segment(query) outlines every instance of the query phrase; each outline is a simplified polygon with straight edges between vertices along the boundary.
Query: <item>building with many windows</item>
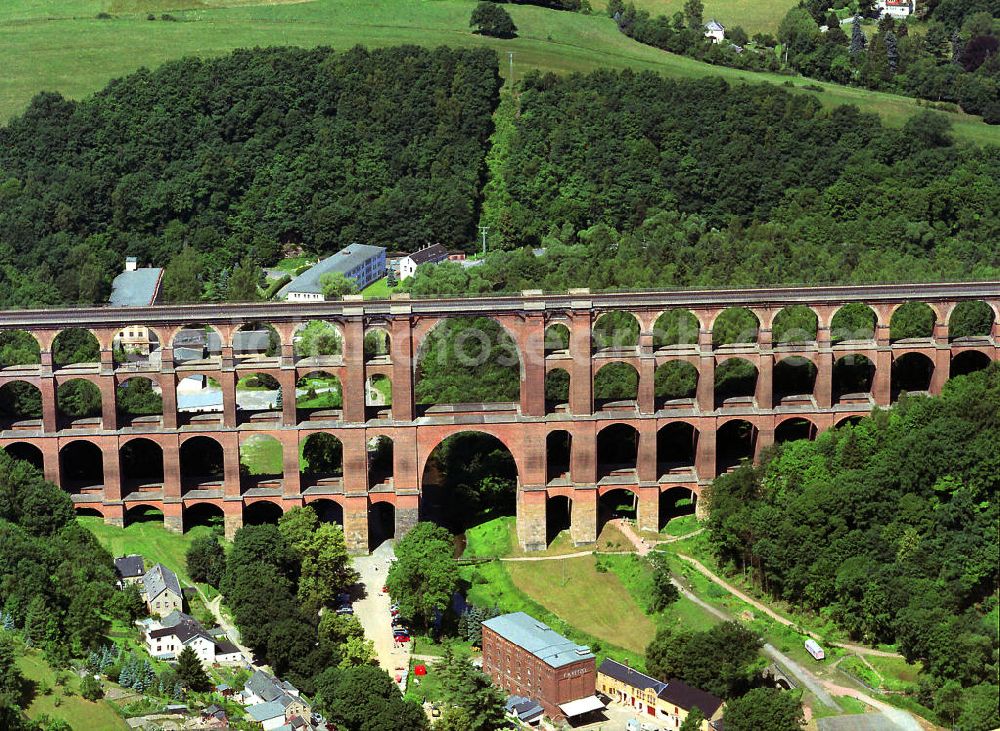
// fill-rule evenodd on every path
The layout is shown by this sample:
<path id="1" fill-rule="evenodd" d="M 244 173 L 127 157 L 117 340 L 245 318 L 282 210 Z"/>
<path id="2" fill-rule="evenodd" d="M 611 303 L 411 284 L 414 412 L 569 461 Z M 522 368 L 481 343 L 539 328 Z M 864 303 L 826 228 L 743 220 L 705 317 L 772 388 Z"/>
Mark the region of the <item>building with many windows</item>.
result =
<path id="1" fill-rule="evenodd" d="M 278 293 L 278 298 L 290 301 L 325 301 L 321 280 L 324 275 L 332 273 L 339 273 L 355 281 L 359 291 L 386 275 L 386 249 L 382 247 L 354 243 L 335 254 L 319 262 L 281 288 Z"/>
<path id="2" fill-rule="evenodd" d="M 633 708 L 639 713 L 648 715 L 666 724 L 666 728 L 679 728 L 694 707 L 699 707 L 706 720 L 702 726 L 703 731 L 709 731 L 717 727 L 711 724 L 721 718 L 723 705 L 722 700 L 708 692 L 692 687 L 677 679 L 665 681 L 658 680 L 609 658 L 603 661 L 597 671 L 597 690 L 613 702 Z"/>
<path id="3" fill-rule="evenodd" d="M 483 622 L 483 671 L 492 678 L 494 683 L 511 694 L 535 701 L 544 709 L 545 715 L 554 720 L 579 717 L 604 708 L 604 704 L 595 696 L 595 657 L 589 647 L 578 645 L 559 634 L 540 621 L 521 611 L 499 616 Z"/>

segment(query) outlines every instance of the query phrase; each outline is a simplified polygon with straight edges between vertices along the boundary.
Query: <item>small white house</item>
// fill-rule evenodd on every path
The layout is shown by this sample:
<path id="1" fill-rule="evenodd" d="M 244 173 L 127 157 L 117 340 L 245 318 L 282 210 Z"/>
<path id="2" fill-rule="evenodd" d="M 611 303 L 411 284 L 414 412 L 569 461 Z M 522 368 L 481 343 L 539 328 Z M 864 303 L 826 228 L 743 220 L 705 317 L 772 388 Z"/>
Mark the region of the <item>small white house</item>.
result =
<path id="1" fill-rule="evenodd" d="M 705 37 L 711 39 L 714 44 L 721 43 L 725 38 L 725 27 L 720 23 L 714 19 L 705 24 Z"/>
<path id="2" fill-rule="evenodd" d="M 916 0 L 878 0 L 877 6 L 881 12 L 895 18 L 905 19 L 915 12 L 915 6 Z"/>
<path id="3" fill-rule="evenodd" d="M 417 270 L 421 265 L 441 262 L 449 258 L 449 254 L 445 248 L 440 244 L 434 244 L 407 255 L 401 258 L 399 264 L 399 276 L 400 282 L 415 275 Z"/>
<path id="4" fill-rule="evenodd" d="M 159 659 L 174 660 L 185 647 L 191 647 L 203 665 L 219 665 L 240 664 L 244 659 L 242 653 L 237 647 L 224 638 L 215 637 L 204 629 L 197 621 L 183 612 L 175 611 L 158 621 L 154 619 L 147 620 L 145 635 L 146 648 L 150 655 Z"/>

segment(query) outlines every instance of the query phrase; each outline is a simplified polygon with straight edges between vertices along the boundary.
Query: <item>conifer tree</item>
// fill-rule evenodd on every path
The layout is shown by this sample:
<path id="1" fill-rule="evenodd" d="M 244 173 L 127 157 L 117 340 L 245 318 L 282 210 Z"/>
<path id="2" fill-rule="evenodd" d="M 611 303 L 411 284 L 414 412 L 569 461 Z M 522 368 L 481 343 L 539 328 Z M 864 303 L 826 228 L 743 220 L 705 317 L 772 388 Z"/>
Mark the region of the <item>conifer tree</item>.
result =
<path id="1" fill-rule="evenodd" d="M 862 29 L 860 16 L 855 15 L 852 25 L 852 33 L 849 51 L 852 58 L 857 61 L 859 56 L 863 53 L 867 45 L 866 39 Z"/>

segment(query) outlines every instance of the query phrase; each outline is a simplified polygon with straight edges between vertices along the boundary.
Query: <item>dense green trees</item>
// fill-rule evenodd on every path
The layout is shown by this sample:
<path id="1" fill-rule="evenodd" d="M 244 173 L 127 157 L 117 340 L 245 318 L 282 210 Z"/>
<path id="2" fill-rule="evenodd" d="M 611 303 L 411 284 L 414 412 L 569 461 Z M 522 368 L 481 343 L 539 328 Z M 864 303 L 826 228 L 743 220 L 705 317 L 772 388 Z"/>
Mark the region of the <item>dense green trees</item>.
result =
<path id="1" fill-rule="evenodd" d="M 225 574 L 226 564 L 225 551 L 217 538 L 213 535 L 201 535 L 193 540 L 186 554 L 186 567 L 189 575 L 195 582 L 204 582 L 218 588 Z"/>
<path id="2" fill-rule="evenodd" d="M 428 627 L 434 620 L 436 615 L 447 608 L 459 586 L 458 569 L 453 560 L 454 546 L 451 534 L 446 529 L 429 522 L 420 522 L 399 541 L 395 548 L 396 560 L 391 566 L 386 583 L 394 600 L 398 602 L 401 614 L 411 620 L 418 626 Z"/>
<path id="3" fill-rule="evenodd" d="M 474 9 L 470 18 L 470 27 L 475 28 L 477 33 L 488 36 L 507 39 L 515 37 L 517 28 L 507 11 L 494 2 L 483 0 Z"/>
<path id="4" fill-rule="evenodd" d="M 246 526 L 237 531 L 226 565 L 221 587 L 246 643 L 280 675 L 287 676 L 306 692 L 313 692 L 316 677 L 326 668 L 335 667 L 346 653 L 357 659 L 360 650 L 355 646 L 344 649 L 357 636 L 347 628 L 320 625 L 319 610 L 356 581 L 356 574 L 350 569 L 342 530 L 335 524 L 319 523 L 311 507 L 292 509 L 284 514 L 279 525 Z"/>
<path id="5" fill-rule="evenodd" d="M 466 731 L 492 731 L 508 727 L 504 709 L 505 693 L 493 685 L 489 677 L 473 665 L 471 659 L 457 654 L 450 646 L 446 646 L 443 658 L 433 667 L 439 675 L 444 701 L 454 707 L 462 709 L 467 717 Z"/>
<path id="6" fill-rule="evenodd" d="M 384 670 L 370 666 L 360 666 L 343 669 L 331 668 L 326 670 L 317 678 L 315 704 L 317 709 L 333 724 L 346 729 L 363 729 L 367 731 L 395 731 L 402 728 L 423 731 L 429 727 L 426 715 L 418 704 L 404 700 L 393 680 Z"/>
<path id="7" fill-rule="evenodd" d="M 357 240 L 413 250 L 433 240 L 456 246 L 472 237 L 486 141 L 499 86 L 496 55 L 487 49 L 430 50 L 409 46 L 370 51 L 360 48 L 337 54 L 328 48 L 247 50 L 213 60 L 184 59 L 118 79 L 94 96 L 77 103 L 53 94 L 39 94 L 24 115 L 0 131 L 0 242 L 0 305 L 103 301 L 126 253 L 166 268 L 164 294 L 168 301 L 190 301 L 209 293 L 218 298 L 256 299 L 260 264 L 273 263 L 286 243 L 300 244 L 317 253 L 328 253 Z"/>
<path id="8" fill-rule="evenodd" d="M 985 371 L 951 380 L 939 398 L 905 398 L 890 412 L 877 412 L 856 426 L 824 433 L 815 441 L 783 444 L 761 467 L 744 466 L 715 480 L 709 496 L 711 542 L 722 563 L 749 570 L 756 583 L 775 597 L 824 613 L 854 637 L 869 642 L 895 642 L 908 661 L 921 661 L 929 681 L 924 691 L 925 703 L 948 707 L 939 691 L 951 681 L 958 692 L 988 682 L 995 697 L 997 639 L 995 624 L 998 584 L 996 528 L 1000 509 L 996 500 L 1000 463 L 1000 368 L 995 364 Z"/>
<path id="9" fill-rule="evenodd" d="M 176 667 L 177 681 L 183 688 L 198 692 L 206 691 L 211 688 L 211 681 L 195 651 L 189 646 L 185 646 L 182 651 L 178 654 Z"/>
<path id="10" fill-rule="evenodd" d="M 757 652 L 763 643 L 751 630 L 736 622 L 723 622 L 703 632 L 680 632 L 667 628 L 660 628 L 646 650 L 646 667 L 650 675 L 665 680 L 676 677 L 725 699 L 735 698 L 747 692 L 757 680 L 764 664 Z"/>
<path id="11" fill-rule="evenodd" d="M 727 704 L 725 711 L 725 727 L 737 731 L 756 731 L 760 729 L 771 731 L 799 731 L 805 723 L 800 697 L 801 691 L 790 692 L 771 688 L 757 688 L 751 690 L 741 697 L 734 699 Z"/>

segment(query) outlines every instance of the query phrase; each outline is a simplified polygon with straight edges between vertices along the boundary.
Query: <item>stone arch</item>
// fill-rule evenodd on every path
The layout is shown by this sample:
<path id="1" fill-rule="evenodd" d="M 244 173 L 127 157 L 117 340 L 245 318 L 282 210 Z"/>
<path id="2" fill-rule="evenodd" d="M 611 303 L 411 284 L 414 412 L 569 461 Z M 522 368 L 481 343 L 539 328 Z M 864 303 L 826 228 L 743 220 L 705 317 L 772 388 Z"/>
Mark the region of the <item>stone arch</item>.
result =
<path id="1" fill-rule="evenodd" d="M 972 300 L 959 302 L 952 310 L 948 320 L 950 341 L 958 340 L 990 337 L 996 320 L 996 314 L 991 306 L 983 301 Z"/>
<path id="2" fill-rule="evenodd" d="M 421 514 L 458 534 L 483 519 L 515 514 L 516 502 L 516 487 L 522 473 L 517 454 L 501 433 L 497 433 L 476 427 L 468 428 L 463 425 L 442 434 L 432 444 L 426 445 L 427 455 L 421 460 L 420 483 Z M 484 484 L 489 480 L 488 492 L 478 488 Z"/>
<path id="3" fill-rule="evenodd" d="M 603 313 L 597 316 L 592 325 L 592 352 L 608 351 L 617 352 L 633 352 L 638 345 L 641 325 L 637 317 L 629 311 L 617 310 Z"/>
<path id="4" fill-rule="evenodd" d="M 243 521 L 244 525 L 276 524 L 284 512 L 280 502 L 266 499 L 245 503 L 243 509 Z"/>
<path id="5" fill-rule="evenodd" d="M 571 481 L 570 475 L 572 460 L 572 434 L 567 430 L 560 430 L 556 429 L 549 432 L 546 436 L 546 482 L 550 483 L 557 480 Z"/>
<path id="6" fill-rule="evenodd" d="M 0 331 L 0 369 L 15 368 L 19 366 L 35 366 L 41 364 L 41 350 L 39 342 L 30 332 L 22 329 Z"/>
<path id="7" fill-rule="evenodd" d="M 662 478 L 672 472 L 679 471 L 689 471 L 694 469 L 696 460 L 699 435 L 699 430 L 689 423 L 684 421 L 674 421 L 661 426 L 657 432 L 656 449 L 658 478 Z"/>
<path id="8" fill-rule="evenodd" d="M 660 409 L 673 402 L 681 401 L 685 403 L 694 399 L 696 395 L 699 376 L 698 369 L 690 362 L 679 360 L 671 360 L 658 366 L 654 373 L 654 395 L 656 399 L 656 408 Z"/>
<path id="9" fill-rule="evenodd" d="M 394 440 L 386 435 L 380 434 L 368 439 L 366 447 L 369 488 L 372 489 L 380 485 L 392 486 L 394 474 Z"/>
<path id="10" fill-rule="evenodd" d="M 698 496 L 696 491 L 689 486 L 675 485 L 662 489 L 659 495 L 658 527 L 661 531 L 673 519 L 696 514 Z"/>
<path id="11" fill-rule="evenodd" d="M 414 392 L 416 403 L 423 406 L 452 403 L 519 403 L 521 382 L 524 375 L 523 360 L 516 339 L 499 319 L 487 317 L 459 317 L 443 317 L 420 338 L 416 351 L 415 383 Z M 448 373 L 447 387 L 432 376 L 443 371 Z"/>
<path id="12" fill-rule="evenodd" d="M 618 422 L 606 426 L 597 433 L 596 446 L 596 465 L 598 479 L 621 477 L 634 479 L 636 474 L 638 459 L 639 433 L 635 427 L 626 423 Z"/>
<path id="13" fill-rule="evenodd" d="M 160 444 L 148 438 L 138 437 L 124 442 L 119 448 L 119 463 L 123 495 L 141 491 L 162 489 L 164 481 L 164 461 L 163 450 Z"/>
<path id="14" fill-rule="evenodd" d="M 5 429 L 10 428 L 21 422 L 35 422 L 39 423 L 42 418 L 42 395 L 40 389 L 35 385 L 26 381 L 11 381 L 0 386 L 0 421 Z"/>
<path id="15" fill-rule="evenodd" d="M 198 324 L 189 324 L 178 327 L 171 341 L 173 360 L 175 364 L 204 361 L 219 362 L 221 358 L 222 339 L 220 333 L 214 328 L 208 325 Z"/>
<path id="16" fill-rule="evenodd" d="M 369 528 L 368 532 L 369 550 L 373 550 L 385 541 L 395 538 L 395 517 L 396 507 L 391 501 L 376 501 L 369 506 Z"/>
<path id="17" fill-rule="evenodd" d="M 68 328 L 59 332 L 54 339 L 52 345 L 53 366 L 59 369 L 71 366 L 99 365 L 101 356 L 101 348 L 98 338 L 89 330 L 82 328 Z"/>
<path id="18" fill-rule="evenodd" d="M 851 415 L 842 418 L 837 421 L 835 425 L 836 428 L 841 428 L 847 426 L 856 426 L 866 417 L 859 415 Z"/>
<path id="19" fill-rule="evenodd" d="M 569 350 L 570 332 L 567 325 L 561 322 L 557 322 L 548 325 L 545 329 L 544 334 L 544 353 L 546 356 L 553 355 L 569 355 Z"/>
<path id="20" fill-rule="evenodd" d="M 724 310 L 715 317 L 712 324 L 713 347 L 717 348 L 729 345 L 737 345 L 757 342 L 760 325 L 759 319 L 755 313 L 746 307 L 731 307 Z"/>
<path id="21" fill-rule="evenodd" d="M 232 334 L 232 350 L 234 359 L 238 362 L 247 362 L 272 359 L 280 357 L 282 348 L 282 342 L 280 334 L 274 326 L 266 322 L 254 321 L 240 325 Z"/>
<path id="22" fill-rule="evenodd" d="M 817 341 L 818 325 L 818 315 L 812 308 L 806 305 L 789 305 L 777 312 L 772 321 L 772 342 L 776 344 L 795 343 L 808 343 Z"/>
<path id="23" fill-rule="evenodd" d="M 863 355 L 854 353 L 845 355 L 835 361 L 833 367 L 832 386 L 834 398 L 838 400 L 847 396 L 855 394 L 870 394 L 875 376 L 875 365 L 870 359 Z"/>
<path id="24" fill-rule="evenodd" d="M 184 414 L 187 419 L 191 414 L 205 413 L 221 413 L 224 408 L 224 395 L 220 383 L 206 373 L 200 373 L 183 371 L 177 373 L 176 397 L 178 414 Z"/>
<path id="25" fill-rule="evenodd" d="M 782 420 L 775 428 L 775 443 L 783 443 L 785 442 L 806 439 L 811 441 L 815 439 L 818 433 L 818 428 L 814 422 L 804 417 L 793 417 Z"/>
<path id="26" fill-rule="evenodd" d="M 665 311 L 658 316 L 653 326 L 652 332 L 654 349 L 694 346 L 698 344 L 701 327 L 701 322 L 694 313 L 686 309 L 672 309 Z"/>
<path id="27" fill-rule="evenodd" d="M 343 356 L 343 349 L 344 337 L 342 329 L 338 324 L 325 320 L 311 320 L 300 325 L 294 330 L 292 338 L 294 356 L 298 361 L 318 365 L 323 365 L 341 361 Z"/>
<path id="28" fill-rule="evenodd" d="M 104 458 L 103 451 L 100 446 L 86 439 L 76 439 L 61 446 L 59 453 L 61 483 L 63 488 L 73 494 L 79 494 L 83 492 L 97 492 L 104 488 Z"/>
<path id="29" fill-rule="evenodd" d="M 893 311 L 890 320 L 890 341 L 894 342 L 906 340 L 928 339 L 933 337 L 935 324 L 937 316 L 933 308 L 928 303 L 912 301 L 902 304 Z"/>
<path id="30" fill-rule="evenodd" d="M 638 398 L 639 374 L 635 367 L 629 363 L 621 361 L 610 361 L 599 366 L 593 375 L 594 404 L 595 410 L 603 409 L 616 406 L 627 406 L 629 402 L 636 403 Z"/>
<path id="31" fill-rule="evenodd" d="M 328 414 L 330 419 L 337 419 L 343 407 L 343 389 L 340 377 L 328 371 L 317 370 L 308 372 L 300 377 L 296 384 L 296 406 L 307 418 L 311 418 L 313 414 L 322 415 L 322 412 L 337 412 Z"/>
<path id="32" fill-rule="evenodd" d="M 75 514 L 78 518 L 85 518 L 92 517 L 104 519 L 105 517 L 104 507 L 98 504 L 81 504 L 78 503 L 74 504 Z"/>
<path id="33" fill-rule="evenodd" d="M 214 501 L 206 500 L 199 500 L 184 503 L 182 511 L 184 530 L 188 531 L 197 526 L 205 526 L 215 529 L 224 527 L 225 518 L 224 511 L 221 505 Z"/>
<path id="34" fill-rule="evenodd" d="M 786 398 L 803 397 L 813 396 L 817 374 L 817 368 L 810 358 L 795 355 L 784 358 L 775 363 L 772 374 L 773 382 L 773 393 L 776 404 Z"/>
<path id="35" fill-rule="evenodd" d="M 365 329 L 363 340 L 363 351 L 365 362 L 370 364 L 383 363 L 391 363 L 391 335 L 387 327 L 374 326 Z"/>
<path id="36" fill-rule="evenodd" d="M 316 512 L 318 519 L 322 522 L 333 522 L 343 526 L 344 524 L 344 511 L 343 506 L 337 499 L 324 497 L 307 503 Z"/>
<path id="37" fill-rule="evenodd" d="M 742 403 L 752 403 L 757 388 L 758 371 L 752 362 L 743 358 L 728 358 L 716 367 L 714 390 L 716 408 Z"/>
<path id="38" fill-rule="evenodd" d="M 58 413 L 66 420 L 101 418 L 103 409 L 100 389 L 89 380 L 81 378 L 73 378 L 60 383 L 56 390 L 56 405 Z"/>
<path id="39" fill-rule="evenodd" d="M 727 421 L 718 428 L 716 436 L 717 474 L 721 474 L 737 466 L 744 461 L 752 461 L 755 454 L 758 435 L 758 429 L 753 423 L 742 419 L 733 419 Z"/>
<path id="40" fill-rule="evenodd" d="M 161 416 L 163 412 L 162 393 L 159 384 L 144 376 L 132 376 L 120 381 L 115 390 L 116 409 L 119 415 L 126 419 Z"/>
<path id="41" fill-rule="evenodd" d="M 559 411 L 568 411 L 569 397 L 571 381 L 571 375 L 568 370 L 561 368 L 555 368 L 546 372 L 544 385 L 546 408 L 546 413 L 555 413 Z"/>
<path id="42" fill-rule="evenodd" d="M 280 482 L 283 478 L 283 445 L 278 439 L 269 434 L 258 432 L 252 432 L 244 436 L 240 435 L 239 452 L 241 483 L 245 487 L 262 486 L 262 483 L 271 483 Z"/>
<path id="43" fill-rule="evenodd" d="M 566 495 L 555 495 L 546 497 L 546 545 L 550 546 L 560 534 L 571 529 L 572 519 L 572 499 Z"/>
<path id="44" fill-rule="evenodd" d="M 300 454 L 300 471 L 304 483 L 313 484 L 328 483 L 339 484 L 343 477 L 343 445 L 340 439 L 332 433 L 326 432 L 314 432 L 301 441 Z"/>
<path id="45" fill-rule="evenodd" d="M 891 388 L 894 400 L 902 392 L 926 392 L 930 390 L 934 369 L 934 362 L 923 353 L 909 352 L 894 358 L 892 364 L 891 379 Z"/>
<path id="46" fill-rule="evenodd" d="M 29 463 L 40 471 L 44 471 L 44 456 L 42 450 L 35 445 L 29 442 L 12 442 L 4 445 L 4 449 L 11 458 Z"/>
<path id="47" fill-rule="evenodd" d="M 180 444 L 179 461 L 183 494 L 192 490 L 205 489 L 218 489 L 225 478 L 225 461 L 223 445 L 212 437 L 197 435 L 186 439 Z"/>
<path id="48" fill-rule="evenodd" d="M 872 308 L 862 303 L 849 303 L 838 309 L 831 319 L 830 335 L 832 343 L 867 341 L 874 340 L 879 317 Z"/>
<path id="49" fill-rule="evenodd" d="M 951 358 L 950 377 L 965 375 L 987 368 L 991 362 L 990 357 L 984 352 L 976 350 L 966 350 L 958 353 Z"/>
<path id="50" fill-rule="evenodd" d="M 113 335 L 111 344 L 113 359 L 117 367 L 123 368 L 150 369 L 159 369 L 161 362 L 161 355 L 160 350 L 163 342 L 157 331 L 145 325 L 139 324 L 132 324 L 124 326 Z"/>
<path id="51" fill-rule="evenodd" d="M 611 486 L 599 492 L 597 510 L 597 533 L 599 537 L 606 525 L 612 520 L 619 519 L 636 523 L 638 512 L 638 494 L 634 488 L 622 486 Z"/>
<path id="52" fill-rule="evenodd" d="M 237 381 L 235 393 L 237 410 L 244 416 L 256 420 L 279 419 L 285 395 L 277 378 L 267 372 L 241 372 Z"/>
<path id="53" fill-rule="evenodd" d="M 164 513 L 162 509 L 162 503 L 151 501 L 149 502 L 128 503 L 125 507 L 123 515 L 123 525 L 126 527 L 133 524 L 151 522 L 156 522 L 165 523 Z"/>
<path id="54" fill-rule="evenodd" d="M 391 418 L 392 396 L 392 381 L 387 375 L 376 373 L 367 377 L 365 388 L 365 401 L 368 418 Z"/>

